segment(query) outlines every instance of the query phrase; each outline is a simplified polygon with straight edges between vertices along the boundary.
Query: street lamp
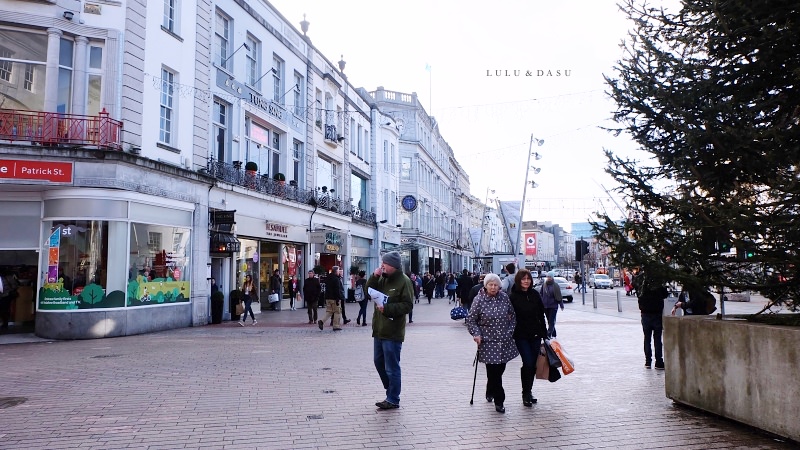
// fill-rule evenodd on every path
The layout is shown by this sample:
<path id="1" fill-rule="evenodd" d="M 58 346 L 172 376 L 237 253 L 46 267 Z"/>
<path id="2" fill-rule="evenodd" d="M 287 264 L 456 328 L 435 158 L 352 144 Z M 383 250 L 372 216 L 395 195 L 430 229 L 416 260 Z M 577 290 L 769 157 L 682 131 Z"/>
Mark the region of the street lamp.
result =
<path id="1" fill-rule="evenodd" d="M 484 256 L 482 250 L 483 250 L 482 245 L 485 226 L 486 219 L 488 218 L 487 214 L 489 194 L 494 194 L 496 190 L 492 190 L 488 186 L 487 189 L 485 200 L 482 220 L 481 225 L 481 233 L 479 241 L 479 246 L 477 252 L 478 257 Z"/>
<path id="2" fill-rule="evenodd" d="M 543 157 L 537 152 L 532 152 L 532 146 L 535 140 L 538 146 L 544 145 L 544 140 L 537 139 L 532 135 L 531 136 L 528 155 L 528 161 L 526 167 L 526 171 L 522 202 L 520 207 L 519 222 L 517 229 L 516 249 L 514 251 L 514 255 L 522 254 L 523 266 L 524 264 L 525 253 L 520 251 L 521 245 L 521 240 L 523 217 L 527 190 L 529 183 L 528 176 L 532 168 L 536 175 L 541 170 L 530 165 L 531 156 L 533 156 L 535 160 L 539 160 Z M 531 188 L 535 188 L 539 185 L 532 180 L 530 182 Z"/>

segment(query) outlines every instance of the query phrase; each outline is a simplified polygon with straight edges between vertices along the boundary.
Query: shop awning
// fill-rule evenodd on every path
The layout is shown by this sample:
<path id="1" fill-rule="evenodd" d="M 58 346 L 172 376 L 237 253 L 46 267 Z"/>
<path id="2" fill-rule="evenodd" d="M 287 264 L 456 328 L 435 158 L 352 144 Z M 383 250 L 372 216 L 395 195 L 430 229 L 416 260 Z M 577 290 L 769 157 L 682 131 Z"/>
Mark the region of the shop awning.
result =
<path id="1" fill-rule="evenodd" d="M 219 232 L 212 232 L 210 243 L 210 251 L 213 253 L 229 253 L 238 252 L 240 249 L 240 240 L 231 234 Z"/>

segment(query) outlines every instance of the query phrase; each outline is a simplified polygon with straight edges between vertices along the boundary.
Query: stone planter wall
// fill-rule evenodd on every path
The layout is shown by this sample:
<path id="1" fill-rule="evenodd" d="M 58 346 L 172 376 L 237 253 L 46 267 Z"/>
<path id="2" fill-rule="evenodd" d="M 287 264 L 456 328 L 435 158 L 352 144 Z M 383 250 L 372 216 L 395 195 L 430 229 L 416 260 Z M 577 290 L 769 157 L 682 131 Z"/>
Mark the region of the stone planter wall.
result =
<path id="1" fill-rule="evenodd" d="M 716 320 L 714 316 L 664 317 L 665 388 L 667 397 L 674 401 L 747 424 L 800 443 L 800 421 L 797 417 L 797 409 L 800 404 L 800 384 L 797 380 L 800 369 L 800 329 L 795 327 L 775 326 L 749 323 L 741 319 Z"/>

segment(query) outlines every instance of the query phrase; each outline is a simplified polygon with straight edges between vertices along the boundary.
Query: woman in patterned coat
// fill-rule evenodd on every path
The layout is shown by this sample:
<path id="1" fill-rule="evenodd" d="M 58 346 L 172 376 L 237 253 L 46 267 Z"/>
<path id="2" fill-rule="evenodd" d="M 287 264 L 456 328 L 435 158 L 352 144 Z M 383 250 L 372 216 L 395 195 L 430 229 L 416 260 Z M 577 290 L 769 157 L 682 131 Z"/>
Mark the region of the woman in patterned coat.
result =
<path id="1" fill-rule="evenodd" d="M 505 370 L 507 362 L 516 358 L 519 354 L 517 347 L 513 339 L 513 334 L 516 324 L 516 317 L 514 309 L 506 293 L 501 291 L 501 281 L 498 275 L 490 273 L 484 276 L 484 286 L 475 298 L 466 321 L 469 332 L 478 346 L 478 361 L 486 364 L 487 381 L 486 398 L 488 402 L 494 402 L 496 411 L 502 413 L 506 412 L 504 406 L 505 394 L 502 384 L 502 376 Z"/>

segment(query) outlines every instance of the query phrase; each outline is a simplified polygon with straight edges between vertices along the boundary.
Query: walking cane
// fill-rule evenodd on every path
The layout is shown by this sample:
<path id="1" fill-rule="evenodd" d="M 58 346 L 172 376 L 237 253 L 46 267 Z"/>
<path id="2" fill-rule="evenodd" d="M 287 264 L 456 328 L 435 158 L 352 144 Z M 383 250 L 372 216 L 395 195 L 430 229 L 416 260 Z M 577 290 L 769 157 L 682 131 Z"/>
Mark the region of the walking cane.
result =
<path id="1" fill-rule="evenodd" d="M 476 381 L 478 366 L 478 361 L 479 351 L 476 351 L 475 359 L 474 360 L 473 364 L 475 367 L 474 377 L 473 380 L 472 395 L 470 401 L 470 405 L 472 405 L 474 400 L 474 394 Z"/>

